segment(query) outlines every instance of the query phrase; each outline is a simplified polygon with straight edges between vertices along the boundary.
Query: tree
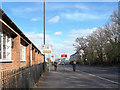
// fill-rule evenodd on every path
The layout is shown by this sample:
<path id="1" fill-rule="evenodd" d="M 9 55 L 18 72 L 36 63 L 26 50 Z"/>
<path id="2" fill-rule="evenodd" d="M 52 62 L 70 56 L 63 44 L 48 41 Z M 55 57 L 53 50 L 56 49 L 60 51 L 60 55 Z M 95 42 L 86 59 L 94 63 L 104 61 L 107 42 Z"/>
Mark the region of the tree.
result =
<path id="1" fill-rule="evenodd" d="M 77 37 L 74 45 L 76 49 L 76 52 L 78 53 L 77 56 L 78 60 L 79 58 L 79 62 L 84 63 L 84 58 L 85 60 L 87 53 L 86 55 L 87 51 L 87 48 L 86 50 L 87 44 L 87 39 L 83 37 L 78 37 L 78 39 Z M 85 54 L 81 56 L 81 54 L 80 56 L 81 50 L 83 50 Z"/>
<path id="2" fill-rule="evenodd" d="M 116 10 L 115 12 L 114 10 L 113 15 L 110 16 L 110 17 L 113 23 L 112 24 L 106 23 L 104 27 L 100 27 L 95 30 L 92 34 L 86 37 L 80 37 L 76 38 L 75 44 L 74 44 L 76 51 L 77 53 L 78 51 L 78 57 L 80 57 L 80 50 L 83 50 L 84 52 L 83 58 L 84 60 L 81 60 L 82 62 L 87 58 L 90 64 L 115 64 L 120 63 L 120 44 L 119 40 L 120 34 L 120 30 L 119 25 L 120 27 L 120 22 L 119 13 L 118 15 Z"/>

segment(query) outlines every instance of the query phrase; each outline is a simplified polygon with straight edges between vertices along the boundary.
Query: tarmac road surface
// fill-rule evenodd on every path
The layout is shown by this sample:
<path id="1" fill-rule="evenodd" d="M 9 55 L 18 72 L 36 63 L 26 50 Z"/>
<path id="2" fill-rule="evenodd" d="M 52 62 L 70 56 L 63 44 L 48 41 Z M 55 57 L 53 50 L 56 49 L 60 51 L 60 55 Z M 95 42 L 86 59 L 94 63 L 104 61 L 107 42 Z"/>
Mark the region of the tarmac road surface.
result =
<path id="1" fill-rule="evenodd" d="M 119 78 L 119 74 L 118 71 L 119 69 L 118 68 L 106 67 L 99 67 L 83 66 L 77 66 L 76 68 L 76 72 L 73 72 L 72 67 L 71 65 L 59 65 L 57 71 L 54 71 L 54 67 L 50 67 L 50 72 L 46 74 L 45 78 L 40 82 L 42 83 L 38 83 L 37 89 L 38 88 L 118 88 L 120 85 L 119 80 L 120 82 Z"/>

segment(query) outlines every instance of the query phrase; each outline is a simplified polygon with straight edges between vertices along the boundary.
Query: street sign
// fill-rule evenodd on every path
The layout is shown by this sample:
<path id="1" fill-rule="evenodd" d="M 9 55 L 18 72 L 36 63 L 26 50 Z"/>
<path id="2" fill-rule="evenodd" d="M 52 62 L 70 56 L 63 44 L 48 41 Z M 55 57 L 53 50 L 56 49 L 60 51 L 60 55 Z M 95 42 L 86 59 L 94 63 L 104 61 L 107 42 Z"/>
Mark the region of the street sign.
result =
<path id="1" fill-rule="evenodd" d="M 61 57 L 67 57 L 67 54 L 61 54 Z"/>
<path id="2" fill-rule="evenodd" d="M 52 45 L 42 45 L 42 47 L 41 48 L 43 53 L 46 54 L 51 54 L 52 52 Z"/>
<path id="3" fill-rule="evenodd" d="M 52 52 L 52 50 L 43 50 L 43 53 L 46 53 L 51 54 Z"/>
<path id="4" fill-rule="evenodd" d="M 52 50 L 52 45 L 45 45 L 47 44 L 41 46 L 42 51 L 43 50 Z"/>

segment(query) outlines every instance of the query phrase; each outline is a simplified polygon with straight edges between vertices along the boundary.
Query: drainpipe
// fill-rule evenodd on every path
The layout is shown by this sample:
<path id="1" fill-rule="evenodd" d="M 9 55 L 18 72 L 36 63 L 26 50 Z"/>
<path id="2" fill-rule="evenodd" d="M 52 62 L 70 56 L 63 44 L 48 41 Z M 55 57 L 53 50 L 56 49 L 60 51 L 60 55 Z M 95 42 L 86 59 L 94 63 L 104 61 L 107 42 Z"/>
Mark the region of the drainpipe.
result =
<path id="1" fill-rule="evenodd" d="M 30 66 L 32 66 L 32 44 L 30 44 Z"/>

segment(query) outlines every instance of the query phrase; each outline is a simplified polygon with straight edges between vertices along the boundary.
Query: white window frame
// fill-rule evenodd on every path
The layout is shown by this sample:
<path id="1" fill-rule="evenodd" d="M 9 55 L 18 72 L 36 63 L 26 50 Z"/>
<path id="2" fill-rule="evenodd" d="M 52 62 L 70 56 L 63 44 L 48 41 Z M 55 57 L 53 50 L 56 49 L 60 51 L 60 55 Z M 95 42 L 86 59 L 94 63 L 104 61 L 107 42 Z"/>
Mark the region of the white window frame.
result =
<path id="1" fill-rule="evenodd" d="M 6 38 L 6 43 L 5 41 L 6 47 L 6 58 L 3 58 L 3 34 L 4 36 L 3 32 L 4 31 L 0 32 L 1 34 L 0 39 L 1 37 L 1 54 L 0 63 L 3 62 L 13 62 L 13 60 L 11 60 L 11 35 L 10 34 L 5 32 Z M 9 59 L 7 55 L 7 54 L 9 53 Z M 7 42 L 7 40 L 8 38 L 9 40 L 9 42 Z M 9 35 L 9 39 L 8 37 L 7 35 Z"/>
<path id="2" fill-rule="evenodd" d="M 23 55 L 21 55 L 22 54 L 21 49 L 20 50 L 20 57 L 21 61 L 22 62 L 26 62 L 26 47 L 24 45 L 20 44 L 20 48 L 21 48 L 22 47 L 24 54 L 24 57 L 23 58 L 22 60 L 21 56 L 23 56 Z"/>

